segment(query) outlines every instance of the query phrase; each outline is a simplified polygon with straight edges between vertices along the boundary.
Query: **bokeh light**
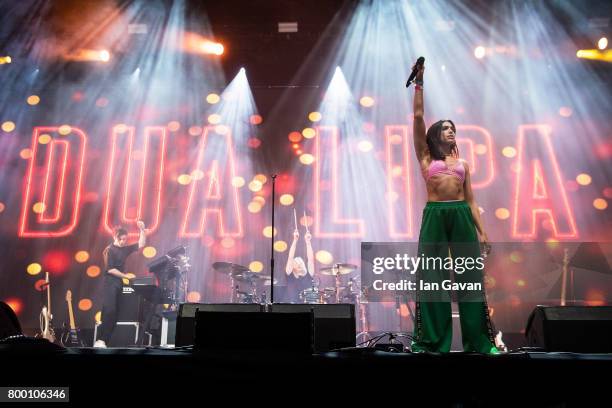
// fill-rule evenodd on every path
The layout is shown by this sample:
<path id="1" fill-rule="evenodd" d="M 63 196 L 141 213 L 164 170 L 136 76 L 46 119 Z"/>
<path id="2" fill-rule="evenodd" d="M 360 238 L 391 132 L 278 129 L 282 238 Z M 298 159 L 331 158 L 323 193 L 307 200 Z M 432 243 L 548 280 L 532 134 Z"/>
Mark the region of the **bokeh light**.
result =
<path id="1" fill-rule="evenodd" d="M 495 211 L 495 215 L 498 219 L 503 220 L 508 219 L 510 216 L 510 212 L 508 209 L 504 208 L 497 208 Z"/>
<path id="2" fill-rule="evenodd" d="M 90 257 L 89 253 L 87 251 L 83 250 L 76 252 L 75 257 L 74 255 L 75 260 L 79 263 L 84 263 L 88 261 Z"/>
<path id="3" fill-rule="evenodd" d="M 191 183 L 191 176 L 188 174 L 181 174 L 177 179 L 178 183 L 182 185 L 187 185 Z"/>
<path id="4" fill-rule="evenodd" d="M 258 181 L 263 184 L 262 185 L 266 183 L 267 181 L 267 177 L 263 174 L 256 174 L 253 179 Z"/>
<path id="5" fill-rule="evenodd" d="M 260 139 L 256 137 L 252 137 L 247 140 L 247 145 L 249 148 L 256 149 L 260 147 L 262 143 L 261 139 Z"/>
<path id="6" fill-rule="evenodd" d="M 25 148 L 20 151 L 20 157 L 23 159 L 28 159 L 32 157 L 32 150 L 29 148 Z"/>
<path id="7" fill-rule="evenodd" d="M 577 183 L 583 186 L 585 186 L 591 184 L 592 180 L 591 176 L 585 173 L 580 173 L 576 178 Z"/>
<path id="8" fill-rule="evenodd" d="M 92 265 L 87 268 L 86 273 L 90 278 L 94 278 L 99 276 L 101 272 L 101 270 L 99 266 L 95 265 Z"/>
<path id="9" fill-rule="evenodd" d="M 375 102 L 373 98 L 369 96 L 365 96 L 361 97 L 359 102 L 361 106 L 366 107 L 371 107 L 373 106 Z"/>
<path id="10" fill-rule="evenodd" d="M 251 115 L 249 119 L 251 124 L 254 125 L 258 125 L 262 123 L 263 121 L 263 120 L 262 116 L 258 115 Z"/>
<path id="11" fill-rule="evenodd" d="M 218 94 L 214 93 L 211 93 L 207 95 L 206 100 L 209 104 L 215 104 L 219 102 L 220 101 L 220 97 Z"/>
<path id="12" fill-rule="evenodd" d="M 236 176 L 232 178 L 232 185 L 235 187 L 239 188 L 244 186 L 245 184 L 246 183 L 244 178 L 240 176 Z"/>
<path id="13" fill-rule="evenodd" d="M 311 139 L 315 137 L 316 133 L 315 129 L 307 127 L 309 128 L 303 128 L 302 133 L 303 137 L 307 139 Z"/>
<path id="14" fill-rule="evenodd" d="M 191 303 L 196 303 L 200 302 L 201 298 L 201 294 L 199 292 L 195 291 L 189 291 L 187 295 L 187 301 Z"/>
<path id="15" fill-rule="evenodd" d="M 299 157 L 300 162 L 305 165 L 311 165 L 315 160 L 314 156 L 308 153 L 303 153 L 305 154 L 301 154 Z"/>
<path id="16" fill-rule="evenodd" d="M 249 269 L 250 271 L 258 273 L 262 271 L 263 269 L 263 263 L 259 261 L 253 261 L 249 263 Z"/>
<path id="17" fill-rule="evenodd" d="M 262 206 L 259 202 L 253 201 L 249 203 L 247 207 L 248 211 L 252 213 L 257 213 L 261 211 L 262 207 Z"/>
<path id="18" fill-rule="evenodd" d="M 297 143 L 301 141 L 303 137 L 301 133 L 299 132 L 294 131 L 289 133 L 288 138 L 292 143 Z"/>
<path id="19" fill-rule="evenodd" d="M 167 124 L 168 131 L 169 129 L 171 132 L 175 132 L 179 130 L 181 126 L 179 121 L 172 121 Z"/>
<path id="20" fill-rule="evenodd" d="M 79 310 L 84 311 L 88 311 L 92 308 L 93 304 L 92 300 L 87 298 L 82 298 L 84 299 L 79 300 L 78 305 Z"/>
<path id="21" fill-rule="evenodd" d="M 286 242 L 281 240 L 274 242 L 274 250 L 278 252 L 283 252 L 287 250 L 288 246 Z"/>
<path id="22" fill-rule="evenodd" d="M 208 116 L 208 122 L 211 124 L 215 125 L 220 123 L 221 121 L 221 116 L 218 114 L 212 114 Z"/>
<path id="23" fill-rule="evenodd" d="M 63 125 L 59 127 L 58 132 L 60 135 L 65 136 L 69 135 L 72 131 L 72 130 L 71 126 L 67 125 Z"/>
<path id="24" fill-rule="evenodd" d="M 359 142 L 357 146 L 360 151 L 364 152 L 368 152 L 372 150 L 373 148 L 373 143 L 367 140 L 363 140 Z"/>
<path id="25" fill-rule="evenodd" d="M 331 264 L 333 262 L 333 258 L 332 254 L 328 251 L 324 250 L 320 250 L 316 252 L 315 256 L 316 260 L 322 264 L 327 265 Z"/>
<path id="26" fill-rule="evenodd" d="M 267 238 L 271 238 L 272 236 L 272 228 L 271 226 L 267 226 L 263 229 L 262 234 Z M 278 232 L 277 228 L 274 228 L 274 236 L 276 236 Z"/>
<path id="27" fill-rule="evenodd" d="M 253 180 L 249 182 L 248 189 L 254 192 L 260 191 L 262 189 L 263 185 L 259 180 Z"/>
<path id="28" fill-rule="evenodd" d="M 317 111 L 309 113 L 308 117 L 311 122 L 317 122 L 321 120 L 322 116 L 320 112 L 315 112 Z"/>
<path id="29" fill-rule="evenodd" d="M 40 97 L 37 95 L 30 95 L 27 99 L 27 104 L 33 106 L 37 105 L 40 101 Z"/>
<path id="30" fill-rule="evenodd" d="M 39 214 L 43 213 L 45 209 L 45 205 L 41 202 L 36 202 L 32 207 L 33 212 L 37 214 Z"/>
<path id="31" fill-rule="evenodd" d="M 35 275 L 39 274 L 42 270 L 42 266 L 38 263 L 32 263 L 27 266 L 27 273 L 34 276 Z"/>
<path id="32" fill-rule="evenodd" d="M 39 136 L 38 141 L 39 144 L 48 144 L 50 141 L 51 143 L 51 136 L 47 134 L 43 134 Z"/>
<path id="33" fill-rule="evenodd" d="M 516 156 L 517 152 L 515 148 L 510 146 L 509 146 L 502 148 L 502 153 L 505 157 L 510 158 L 512 158 Z"/>
<path id="34" fill-rule="evenodd" d="M 192 136 L 198 136 L 202 134 L 203 129 L 199 126 L 192 126 L 188 129 L 188 133 Z"/>
<path id="35" fill-rule="evenodd" d="M 14 122 L 10 121 L 7 121 L 3 122 L 1 127 L 4 132 L 8 133 L 12 132 L 15 128 L 16 127 Z"/>
<path id="36" fill-rule="evenodd" d="M 294 199 L 293 195 L 289 194 L 284 194 L 280 196 L 280 200 L 279 200 L 282 205 L 288 206 L 294 203 Z"/>
<path id="37" fill-rule="evenodd" d="M 608 206 L 608 204 L 606 200 L 602 198 L 598 198 L 593 201 L 593 205 L 596 209 L 601 210 L 605 210 Z"/>
<path id="38" fill-rule="evenodd" d="M 144 257 L 149 258 L 153 258 L 156 256 L 157 252 L 156 248 L 152 246 L 148 246 L 144 248 L 142 252 Z"/>

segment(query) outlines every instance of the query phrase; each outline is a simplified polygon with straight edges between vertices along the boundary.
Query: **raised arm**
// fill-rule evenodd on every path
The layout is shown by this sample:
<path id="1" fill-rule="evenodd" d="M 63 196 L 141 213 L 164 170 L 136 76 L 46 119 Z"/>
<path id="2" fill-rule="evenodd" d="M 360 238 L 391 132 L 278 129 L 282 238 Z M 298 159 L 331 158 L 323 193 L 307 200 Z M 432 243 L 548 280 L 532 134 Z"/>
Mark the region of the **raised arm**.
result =
<path id="1" fill-rule="evenodd" d="M 415 90 L 413 106 L 414 113 L 413 128 L 414 145 L 417 158 L 420 164 L 429 154 L 426 140 L 426 128 L 424 120 L 424 113 L 423 84 L 424 64 L 418 71 L 415 80 Z"/>
<path id="2" fill-rule="evenodd" d="M 287 261 L 286 266 L 286 274 L 289 275 L 292 273 L 293 269 L 293 261 L 294 259 L 297 242 L 299 238 L 299 231 L 296 229 L 293 234 L 293 239 L 292 243 L 290 247 Z"/>
<path id="3" fill-rule="evenodd" d="M 312 246 L 311 240 L 312 236 L 309 231 L 305 235 L 306 248 L 307 258 L 307 264 L 308 272 L 312 278 L 314 275 L 315 269 L 314 256 L 314 252 Z"/>

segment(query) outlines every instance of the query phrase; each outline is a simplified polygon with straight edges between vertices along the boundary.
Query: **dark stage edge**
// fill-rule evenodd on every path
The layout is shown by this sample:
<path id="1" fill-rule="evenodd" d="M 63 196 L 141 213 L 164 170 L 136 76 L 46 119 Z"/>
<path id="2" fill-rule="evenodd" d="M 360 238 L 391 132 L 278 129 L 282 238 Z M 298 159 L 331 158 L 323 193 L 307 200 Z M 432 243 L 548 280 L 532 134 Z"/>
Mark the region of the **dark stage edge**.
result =
<path id="1" fill-rule="evenodd" d="M 308 355 L 256 351 L 235 353 L 203 352 L 154 348 L 115 348 L 111 349 L 73 348 L 57 351 L 34 348 L 29 345 L 0 345 L 0 386 L 70 386 L 71 403 L 80 406 L 100 406 L 118 408 L 117 404 L 151 402 L 172 404 L 164 406 L 221 406 L 236 402 L 252 402 L 256 407 L 272 402 L 286 406 L 317 406 L 334 400 L 369 405 L 391 400 L 406 406 L 448 406 L 452 407 L 507 406 L 577 407 L 610 406 L 612 398 L 612 354 L 594 354 L 518 352 L 492 356 L 465 353 L 433 354 L 393 353 L 364 349 Z"/>

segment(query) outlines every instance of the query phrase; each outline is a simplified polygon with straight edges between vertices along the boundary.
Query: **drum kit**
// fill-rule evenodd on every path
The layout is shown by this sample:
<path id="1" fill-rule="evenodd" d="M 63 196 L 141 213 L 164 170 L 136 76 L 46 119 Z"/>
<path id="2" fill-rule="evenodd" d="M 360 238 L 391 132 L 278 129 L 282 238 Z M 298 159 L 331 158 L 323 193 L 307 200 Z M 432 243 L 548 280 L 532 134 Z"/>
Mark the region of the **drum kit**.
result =
<path id="1" fill-rule="evenodd" d="M 320 278 L 313 280 L 313 286 L 302 291 L 299 296 L 303 303 L 319 304 L 336 303 L 360 303 L 365 300 L 362 291 L 359 286 L 357 277 L 353 276 L 358 266 L 345 263 L 339 263 L 320 269 Z M 265 288 L 271 285 L 271 276 L 251 271 L 248 267 L 228 262 L 215 262 L 212 266 L 215 271 L 230 276 L 232 291 L 232 303 L 266 303 L 266 292 Z M 325 287 L 318 283 L 328 277 L 333 279 L 332 284 Z"/>
<path id="2" fill-rule="evenodd" d="M 212 266 L 215 271 L 230 276 L 232 291 L 231 303 L 254 303 L 265 304 L 267 300 L 267 294 L 265 288 L 270 286 L 271 282 L 270 276 L 265 275 L 251 271 L 250 269 L 244 266 L 228 262 L 215 262 Z"/>

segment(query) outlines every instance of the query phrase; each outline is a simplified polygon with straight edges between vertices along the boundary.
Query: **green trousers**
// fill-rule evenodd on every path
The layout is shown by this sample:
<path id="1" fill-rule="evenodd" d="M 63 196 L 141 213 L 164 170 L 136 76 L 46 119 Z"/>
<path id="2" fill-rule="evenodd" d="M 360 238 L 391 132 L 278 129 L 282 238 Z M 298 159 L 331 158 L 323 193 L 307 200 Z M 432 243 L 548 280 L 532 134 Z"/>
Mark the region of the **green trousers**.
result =
<path id="1" fill-rule="evenodd" d="M 452 340 L 451 294 L 448 288 L 444 290 L 442 283 L 468 284 L 455 291 L 459 308 L 462 337 L 464 351 L 493 354 L 498 352 L 494 345 L 494 336 L 484 291 L 483 262 L 479 264 L 464 260 L 471 258 L 475 260 L 481 256 L 480 247 L 470 207 L 465 201 L 447 201 L 445 202 L 428 202 L 424 210 L 419 240 L 419 254 L 422 260 L 432 261 L 421 265 L 416 274 L 417 285 L 414 339 L 412 346 L 413 352 L 425 351 L 432 352 L 449 352 Z"/>

